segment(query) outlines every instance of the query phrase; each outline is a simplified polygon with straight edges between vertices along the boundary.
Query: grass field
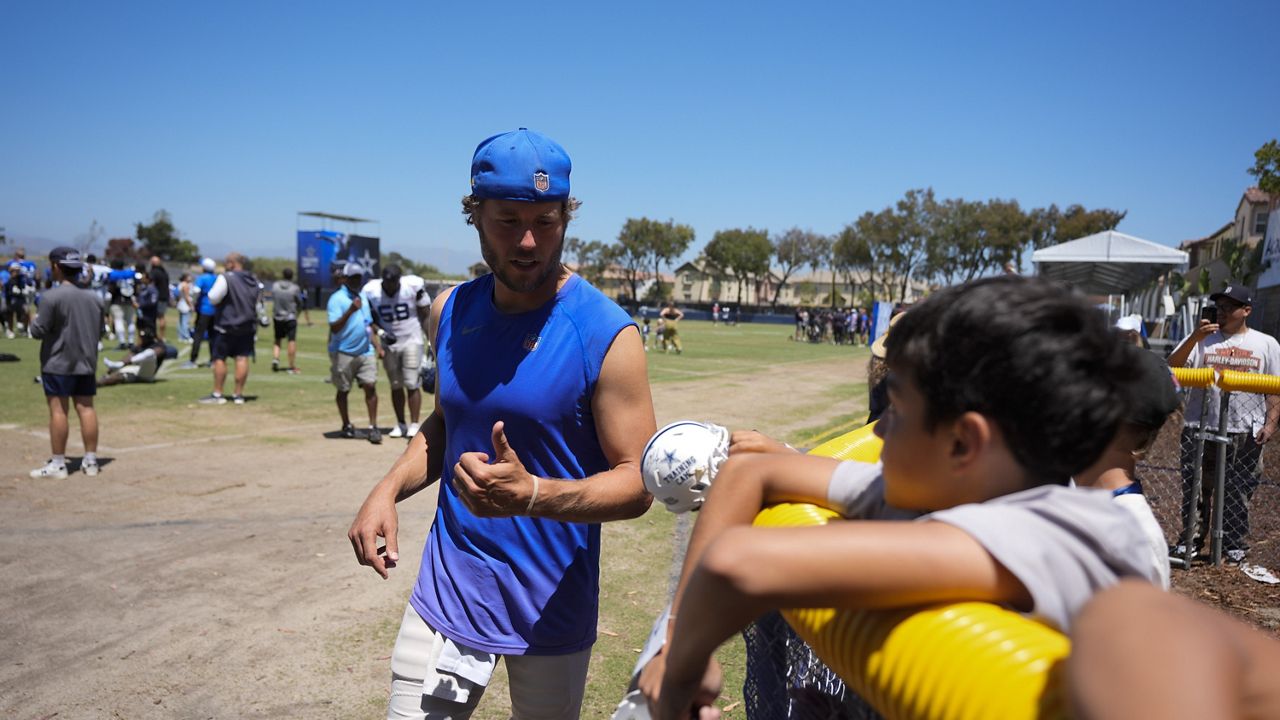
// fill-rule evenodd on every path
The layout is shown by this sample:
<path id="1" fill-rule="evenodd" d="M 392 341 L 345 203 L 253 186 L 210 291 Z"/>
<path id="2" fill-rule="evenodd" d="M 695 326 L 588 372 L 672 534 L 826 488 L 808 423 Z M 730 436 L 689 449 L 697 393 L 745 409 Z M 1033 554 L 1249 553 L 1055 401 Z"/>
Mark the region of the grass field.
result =
<path id="1" fill-rule="evenodd" d="M 784 413 L 790 431 L 780 437 L 798 446 L 809 446 L 860 424 L 865 412 L 866 385 L 855 371 L 847 378 L 822 378 L 825 401 L 848 410 L 848 414 L 811 419 L 807 408 L 779 410 L 768 394 L 786 387 L 786 383 L 759 385 L 760 374 L 779 377 L 813 375 L 813 369 L 847 361 L 850 369 L 864 366 L 867 350 L 790 342 L 788 325 L 713 326 L 704 322 L 684 322 L 679 329 L 686 348 L 682 355 L 649 352 L 649 375 L 658 398 L 668 386 L 695 396 L 699 387 L 746 385 L 750 389 L 734 399 L 754 413 Z M 639 519 L 605 525 L 598 643 L 594 651 L 583 717 L 607 717 L 621 696 L 650 625 L 666 601 L 676 548 L 677 517 L 657 507 Z M 270 336 L 260 337 L 246 392 L 255 413 L 269 417 L 268 426 L 258 429 L 252 446 L 267 463 L 272 447 L 324 442 L 312 434 L 286 434 L 277 428 L 337 423 L 331 386 L 323 382 L 328 366 L 324 326 L 318 322 L 312 327 L 300 327 L 298 364 L 304 374 L 298 377 L 272 373 Z M 104 425 L 130 423 L 146 428 L 147 442 L 187 438 L 209 433 L 205 419 L 219 411 L 197 405 L 195 400 L 211 390 L 209 369 L 179 369 L 190 348 L 183 344 L 178 360 L 167 362 L 157 383 L 101 388 L 95 402 Z M 359 704 L 332 707 L 325 717 L 375 717 L 386 696 L 386 660 L 399 618 L 394 609 L 324 641 L 321 651 L 335 672 L 350 672 L 351 655 L 368 655 L 372 678 Z M 0 338 L 0 352 L 18 355 L 20 362 L 0 363 L 0 426 L 37 433 L 47 426 L 47 413 L 38 383 L 38 341 Z M 732 707 L 741 700 L 743 661 L 739 644 L 722 653 L 726 674 L 724 706 Z M 500 674 L 494 692 L 485 698 L 477 718 L 504 717 L 507 712 Z M 342 533 L 357 507 L 332 507 L 334 532 Z M 386 389 L 381 390 L 380 425 L 389 427 L 392 416 Z M 389 447 L 374 460 L 388 467 L 396 451 Z M 78 447 L 76 423 L 73 419 L 71 453 Z M 116 468 L 108 468 L 103 481 L 117 478 Z M 24 479 L 25 469 L 5 467 Z M 121 353 L 109 349 L 104 355 L 117 359 Z M 48 441 L 31 439 L 23 444 L 38 445 Z M 208 359 L 207 344 L 201 359 Z"/>
<path id="2" fill-rule="evenodd" d="M 776 325 L 714 326 L 707 322 L 685 322 L 680 326 L 686 352 L 665 354 L 656 349 L 648 354 L 650 382 L 654 384 L 757 373 L 763 368 L 780 373 L 818 361 L 850 357 L 855 365 L 865 364 L 867 349 L 790 342 L 790 326 Z M 297 363 L 305 379 L 317 379 L 313 382 L 298 382 L 294 377 L 270 372 L 272 347 L 269 329 L 257 338 L 257 359 L 251 363 L 246 395 L 283 421 L 310 422 L 334 417 L 332 387 L 320 381 L 328 375 L 327 331 L 317 310 L 313 327 L 299 325 Z M 179 358 L 165 362 L 156 383 L 101 388 L 95 403 L 105 416 L 143 410 L 162 411 L 189 406 L 212 389 L 211 372 L 208 368 L 184 369 L 180 367 L 189 357 L 190 345 L 178 345 Z M 20 362 L 0 363 L 0 422 L 40 428 L 48 422 L 40 386 L 33 381 L 39 374 L 39 341 L 21 338 L 0 339 L 0 352 L 19 356 Z M 847 403 L 855 411 L 835 422 L 815 426 L 783 439 L 807 447 L 861 424 L 866 400 L 866 385 L 861 379 L 835 383 L 830 390 L 832 403 Z M 380 409 L 381 424 L 388 425 L 392 416 L 388 397 L 384 397 Z M 102 356 L 118 360 L 123 354 L 105 342 Z M 199 360 L 207 363 L 210 353 L 205 342 Z M 185 430 L 181 416 L 174 416 L 175 429 Z M 225 390 L 229 396 L 233 384 L 229 376 Z M 171 342 L 177 334 L 171 326 L 168 336 Z M 99 363 L 99 376 L 106 371 Z"/>

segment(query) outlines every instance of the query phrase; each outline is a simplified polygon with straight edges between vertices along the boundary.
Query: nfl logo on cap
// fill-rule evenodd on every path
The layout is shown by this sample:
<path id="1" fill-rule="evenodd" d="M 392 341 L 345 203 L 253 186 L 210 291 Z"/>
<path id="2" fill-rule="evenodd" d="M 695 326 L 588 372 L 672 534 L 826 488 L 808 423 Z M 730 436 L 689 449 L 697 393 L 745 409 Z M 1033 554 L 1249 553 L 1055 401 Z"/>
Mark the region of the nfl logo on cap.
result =
<path id="1" fill-rule="evenodd" d="M 539 193 L 544 193 L 549 189 L 550 183 L 550 179 L 548 174 L 544 172 L 537 172 L 533 174 L 534 186 Z"/>

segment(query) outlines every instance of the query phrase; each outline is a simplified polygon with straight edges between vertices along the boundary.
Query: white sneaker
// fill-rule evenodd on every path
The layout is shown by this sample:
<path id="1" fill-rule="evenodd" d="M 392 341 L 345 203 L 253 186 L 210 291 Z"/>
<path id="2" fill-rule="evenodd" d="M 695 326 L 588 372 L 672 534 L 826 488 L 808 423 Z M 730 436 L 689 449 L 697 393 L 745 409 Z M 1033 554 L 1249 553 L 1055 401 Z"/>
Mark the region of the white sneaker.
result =
<path id="1" fill-rule="evenodd" d="M 420 423 L 410 423 L 406 431 L 405 437 L 412 438 L 417 434 L 420 428 Z"/>
<path id="2" fill-rule="evenodd" d="M 95 476 L 99 474 L 100 468 L 96 461 L 82 461 L 81 468 L 85 475 L 90 476 Z"/>
<path id="3" fill-rule="evenodd" d="M 30 471 L 29 476 L 36 479 L 50 478 L 57 479 L 64 479 L 68 477 L 68 472 L 65 464 L 59 465 L 54 464 L 52 459 L 43 467 Z"/>
<path id="4" fill-rule="evenodd" d="M 405 437 L 405 426 L 402 424 L 396 424 L 391 430 L 388 434 L 388 437 L 394 438 L 398 438 Z"/>
<path id="5" fill-rule="evenodd" d="M 8 330 L 6 332 L 6 338 L 10 339 L 14 339 L 16 334 L 12 331 Z"/>

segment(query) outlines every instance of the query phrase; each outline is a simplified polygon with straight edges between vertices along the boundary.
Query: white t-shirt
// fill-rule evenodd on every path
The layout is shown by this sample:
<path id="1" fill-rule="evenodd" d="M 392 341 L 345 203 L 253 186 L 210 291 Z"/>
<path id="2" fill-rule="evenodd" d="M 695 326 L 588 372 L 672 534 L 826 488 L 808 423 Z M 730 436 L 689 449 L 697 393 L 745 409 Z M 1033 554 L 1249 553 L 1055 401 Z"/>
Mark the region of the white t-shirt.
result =
<path id="1" fill-rule="evenodd" d="M 1280 374 L 1280 343 L 1271 336 L 1253 329 L 1241 333 L 1227 337 L 1219 331 L 1208 336 L 1193 347 L 1185 365 L 1191 368 L 1212 367 L 1220 371 L 1225 370 L 1269 374 Z M 1264 395 L 1249 393 L 1233 392 L 1229 401 L 1227 432 L 1256 434 L 1263 427 L 1266 417 L 1266 403 Z M 1194 389 L 1190 393 L 1184 417 L 1188 426 L 1200 427 L 1203 412 L 1203 422 L 1212 428 L 1217 428 L 1220 403 L 1220 390 L 1214 387 L 1205 390 Z M 1210 398 L 1207 407 L 1203 402 L 1206 395 Z"/>
<path id="2" fill-rule="evenodd" d="M 979 503 L 964 505 L 919 516 L 916 520 L 945 522 L 968 533 L 1025 586 L 1033 601 L 1032 616 L 1069 633 L 1074 617 L 1097 592 L 1125 577 L 1139 577 L 1154 583 L 1160 582 L 1159 573 L 1151 566 L 1149 541 L 1124 507 L 1114 502 L 1109 491 L 1050 485 L 1035 487 Z M 900 519 L 907 512 L 884 503 L 881 465 L 843 461 L 834 472 L 828 488 L 828 498 L 846 517 L 869 519 Z"/>
<path id="3" fill-rule="evenodd" d="M 1130 513 L 1137 522 L 1152 553 L 1148 560 L 1163 589 L 1168 590 L 1170 586 L 1170 566 L 1168 554 L 1168 547 L 1163 530 L 1156 519 L 1146 498 L 1140 493 L 1127 493 L 1113 496 L 1113 501 Z"/>
<path id="4" fill-rule="evenodd" d="M 414 275 L 401 276 L 398 293 L 392 297 L 385 296 L 380 279 L 371 280 L 362 288 L 362 293 L 369 304 L 371 312 L 376 315 L 382 326 L 392 332 L 396 337 L 396 347 L 403 347 L 413 344 L 424 345 L 424 338 L 422 324 L 419 319 L 417 308 L 429 308 L 432 301 L 422 278 Z"/>

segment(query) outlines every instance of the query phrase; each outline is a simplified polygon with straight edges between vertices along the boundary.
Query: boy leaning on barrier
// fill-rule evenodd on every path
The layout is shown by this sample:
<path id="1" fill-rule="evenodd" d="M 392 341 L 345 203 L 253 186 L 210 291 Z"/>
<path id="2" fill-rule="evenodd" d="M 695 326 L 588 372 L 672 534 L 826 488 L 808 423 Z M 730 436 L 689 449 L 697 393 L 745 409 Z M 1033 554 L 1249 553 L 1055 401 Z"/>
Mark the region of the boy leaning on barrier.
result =
<path id="1" fill-rule="evenodd" d="M 789 607 L 885 608 L 967 600 L 995 602 L 1069 630 L 1073 616 L 1095 592 L 1129 575 L 1157 582 L 1140 529 L 1106 491 L 1066 488 L 1071 476 L 1089 466 L 1110 442 L 1126 409 L 1120 387 L 1134 379 L 1134 367 L 1104 318 L 1083 299 L 1042 280 L 1003 276 L 940 291 L 912 309 L 895 327 L 888 348 L 890 406 L 876 428 L 885 443 L 877 465 L 790 454 L 748 454 L 730 458 L 721 469 L 694 529 L 672 612 L 663 679 L 656 705 L 658 718 L 712 717 L 720 680 L 710 656 L 720 644 L 765 611 Z M 751 528 L 749 523 L 763 504 L 782 501 L 816 502 L 860 521 L 805 528 Z"/>
<path id="2" fill-rule="evenodd" d="M 1158 575 L 1160 587 L 1167 590 L 1170 585 L 1170 565 L 1164 533 L 1147 501 L 1140 481 L 1135 475 L 1137 461 L 1145 456 L 1155 442 L 1165 422 L 1180 404 L 1170 369 L 1158 356 L 1137 346 L 1127 349 L 1128 360 L 1138 372 L 1138 378 L 1125 386 L 1129 409 L 1114 436 L 1094 465 L 1073 477 L 1078 487 L 1103 489 L 1111 493 L 1113 500 L 1131 514 L 1143 531 L 1149 552 L 1150 568 Z"/>
<path id="3" fill-rule="evenodd" d="M 1262 467 L 1262 448 L 1275 434 L 1280 416 L 1280 396 L 1233 392 L 1230 397 L 1225 428 L 1227 438 L 1224 506 L 1222 515 L 1223 545 L 1228 563 L 1238 564 L 1244 561 L 1248 548 L 1247 536 L 1250 528 L 1249 505 L 1260 480 Z M 1209 296 L 1216 308 L 1216 322 L 1201 318 L 1199 325 L 1169 356 L 1168 363 L 1171 367 L 1210 368 L 1274 375 L 1280 374 L 1280 345 L 1274 337 L 1248 327 L 1247 320 L 1252 311 L 1252 299 L 1248 287 L 1233 285 Z M 1202 392 L 1191 392 L 1185 414 L 1186 420 L 1181 440 L 1182 512 L 1184 532 L 1189 519 L 1195 521 L 1194 552 L 1201 553 L 1208 533 L 1215 484 L 1208 469 L 1214 468 L 1218 444 L 1206 441 L 1202 465 L 1205 470 L 1198 500 L 1198 518 L 1188 518 L 1193 489 L 1196 436 L 1201 427 L 1216 430 L 1219 426 L 1220 391 L 1215 386 Z M 1183 555 L 1187 548 L 1180 545 L 1168 549 L 1174 554 Z"/>

